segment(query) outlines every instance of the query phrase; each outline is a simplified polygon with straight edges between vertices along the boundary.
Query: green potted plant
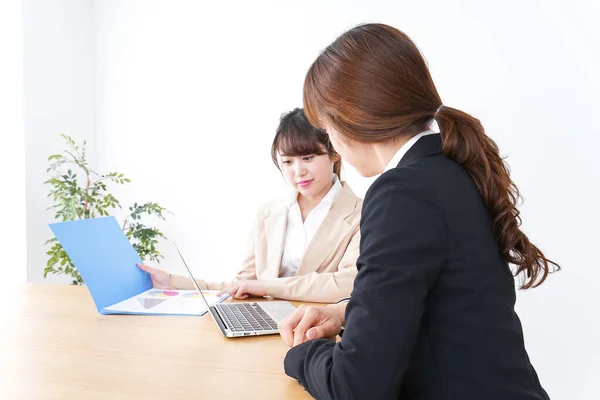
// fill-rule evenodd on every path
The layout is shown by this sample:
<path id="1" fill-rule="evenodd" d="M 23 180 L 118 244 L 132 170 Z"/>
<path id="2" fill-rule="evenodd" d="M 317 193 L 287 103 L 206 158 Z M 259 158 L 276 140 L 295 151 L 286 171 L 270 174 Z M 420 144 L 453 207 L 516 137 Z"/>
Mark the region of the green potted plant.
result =
<path id="1" fill-rule="evenodd" d="M 60 135 L 65 139 L 68 149 L 61 154 L 50 155 L 48 159 L 51 163 L 46 172 L 54 175 L 44 183 L 50 186 L 48 197 L 52 198 L 53 204 L 49 209 L 55 210 L 55 220 L 62 222 L 66 221 L 107 216 L 114 210 L 122 208 L 118 199 L 108 191 L 108 184 L 114 184 L 123 185 L 131 182 L 122 173 L 112 172 L 105 174 L 99 174 L 90 168 L 86 156 L 86 140 L 80 147 L 70 136 Z M 137 202 L 128 208 L 129 212 L 123 222 L 122 228 L 125 233 L 142 260 L 159 263 L 162 256 L 156 246 L 160 239 L 166 239 L 163 233 L 155 227 L 149 226 L 142 221 L 142 217 L 155 216 L 164 220 L 166 215 L 171 213 L 156 203 L 150 202 L 139 204 Z M 44 279 L 49 274 L 61 274 L 72 276 L 72 285 L 83 285 L 84 283 L 76 268 L 56 238 L 51 238 L 45 244 L 50 247 L 47 253 L 49 257 L 44 273 Z"/>

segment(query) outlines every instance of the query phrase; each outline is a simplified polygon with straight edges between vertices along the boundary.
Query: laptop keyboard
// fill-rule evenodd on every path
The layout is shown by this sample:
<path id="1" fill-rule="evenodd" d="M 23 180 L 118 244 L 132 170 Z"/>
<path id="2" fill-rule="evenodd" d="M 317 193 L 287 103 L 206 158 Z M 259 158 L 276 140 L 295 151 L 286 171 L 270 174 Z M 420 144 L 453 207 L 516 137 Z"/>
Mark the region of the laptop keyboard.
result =
<path id="1" fill-rule="evenodd" d="M 214 306 L 219 310 L 230 330 L 235 331 L 264 331 L 278 329 L 277 325 L 257 303 L 233 303 L 229 304 L 218 304 Z"/>

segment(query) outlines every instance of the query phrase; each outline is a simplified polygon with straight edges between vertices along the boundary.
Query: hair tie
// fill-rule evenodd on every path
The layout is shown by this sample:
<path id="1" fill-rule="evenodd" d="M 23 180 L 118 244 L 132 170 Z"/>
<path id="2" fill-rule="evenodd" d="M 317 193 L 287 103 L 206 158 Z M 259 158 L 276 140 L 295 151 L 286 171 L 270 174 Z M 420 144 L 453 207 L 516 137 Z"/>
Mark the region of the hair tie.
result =
<path id="1" fill-rule="evenodd" d="M 442 103 L 437 109 L 434 114 L 433 118 L 436 119 L 439 112 L 444 106 Z"/>

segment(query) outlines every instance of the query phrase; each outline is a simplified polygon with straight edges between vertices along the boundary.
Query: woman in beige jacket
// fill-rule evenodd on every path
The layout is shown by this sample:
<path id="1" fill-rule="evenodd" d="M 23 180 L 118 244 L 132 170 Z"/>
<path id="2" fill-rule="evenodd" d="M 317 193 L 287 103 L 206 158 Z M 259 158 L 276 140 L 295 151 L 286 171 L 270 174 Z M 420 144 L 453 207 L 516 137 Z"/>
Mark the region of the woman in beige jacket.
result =
<path id="1" fill-rule="evenodd" d="M 332 146 L 326 133 L 313 127 L 308 121 L 302 109 L 295 109 L 281 118 L 272 147 L 272 156 L 275 164 L 281 171 L 287 183 L 294 189 L 291 197 L 267 203 L 258 213 L 247 251 L 247 255 L 234 281 L 213 283 L 199 280 L 199 287 L 207 289 L 218 289 L 222 293 L 228 292 L 233 298 L 242 299 L 252 296 L 266 296 L 299 301 L 333 303 L 350 295 L 355 277 L 360 238 L 359 225 L 362 202 L 352 191 L 348 184 L 340 181 L 341 159 Z M 150 273 L 154 286 L 158 288 L 183 289 L 194 289 L 190 279 L 146 266 L 140 264 L 140 268 Z"/>

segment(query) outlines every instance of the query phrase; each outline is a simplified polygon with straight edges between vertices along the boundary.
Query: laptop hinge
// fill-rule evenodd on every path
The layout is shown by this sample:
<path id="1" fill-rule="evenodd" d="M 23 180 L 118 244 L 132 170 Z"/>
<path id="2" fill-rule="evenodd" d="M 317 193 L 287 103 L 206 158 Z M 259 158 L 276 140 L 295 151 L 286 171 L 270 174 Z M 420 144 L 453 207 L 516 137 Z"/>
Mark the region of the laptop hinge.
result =
<path id="1" fill-rule="evenodd" d="M 222 326 L 222 328 L 226 329 L 231 330 L 231 329 L 225 322 L 221 316 L 217 308 L 213 306 L 213 307 L 210 308 L 210 311 L 215 318 L 218 324 Z"/>

